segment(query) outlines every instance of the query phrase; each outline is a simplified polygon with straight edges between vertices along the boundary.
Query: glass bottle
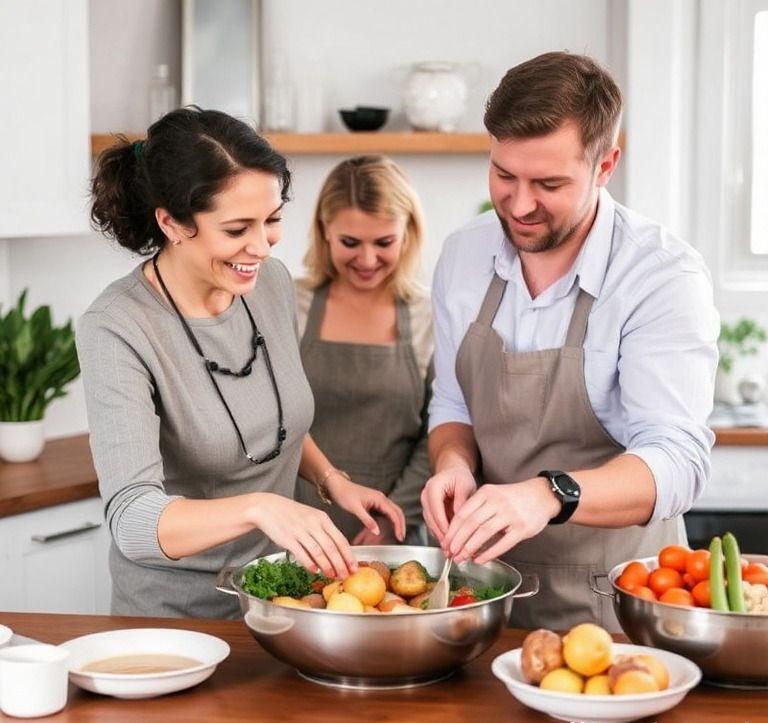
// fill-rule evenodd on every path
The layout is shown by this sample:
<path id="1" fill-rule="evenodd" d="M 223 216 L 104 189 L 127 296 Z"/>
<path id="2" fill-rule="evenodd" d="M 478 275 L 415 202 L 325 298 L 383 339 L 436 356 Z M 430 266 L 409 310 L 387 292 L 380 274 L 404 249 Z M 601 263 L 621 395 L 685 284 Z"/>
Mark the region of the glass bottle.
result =
<path id="1" fill-rule="evenodd" d="M 150 123 L 154 122 L 167 113 L 177 107 L 177 94 L 176 89 L 170 81 L 169 72 L 169 68 L 167 64 L 160 64 L 155 67 L 154 75 L 149 88 L 149 105 Z"/>

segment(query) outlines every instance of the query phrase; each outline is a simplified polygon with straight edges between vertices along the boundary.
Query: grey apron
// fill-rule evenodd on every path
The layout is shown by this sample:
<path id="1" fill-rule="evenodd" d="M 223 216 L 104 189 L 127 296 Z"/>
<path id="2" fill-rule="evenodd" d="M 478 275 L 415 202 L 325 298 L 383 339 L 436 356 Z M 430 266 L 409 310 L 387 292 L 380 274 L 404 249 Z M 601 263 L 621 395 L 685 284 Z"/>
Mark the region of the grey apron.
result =
<path id="1" fill-rule="evenodd" d="M 519 353 L 508 352 L 492 325 L 507 283 L 494 273 L 476 321 L 471 324 L 457 352 L 456 374 L 468 407 L 481 459 L 480 479 L 485 483 L 500 484 L 528 480 L 544 469 L 573 470 L 600 466 L 624 451 L 599 422 L 589 402 L 585 381 L 583 344 L 593 297 L 580 289 L 563 347 Z M 591 619 L 612 631 L 620 630 L 611 606 L 589 590 L 590 574 L 606 571 L 624 560 L 656 554 L 663 545 L 686 543 L 682 518 L 617 529 L 589 527 L 569 523 L 547 527 L 538 535 L 517 545 L 502 558 L 523 573 L 535 573 L 540 579 L 540 592 L 533 598 L 515 601 L 510 624 L 518 627 L 564 629 Z"/>
<path id="2" fill-rule="evenodd" d="M 425 448 L 423 470 L 411 469 L 403 476 L 416 447 L 425 436 L 424 424 L 427 387 L 420 373 L 412 344 L 410 314 L 407 304 L 399 298 L 396 303 L 397 340 L 390 345 L 364 344 L 328 341 L 318 338 L 330 286 L 324 285 L 314 293 L 300 347 L 302 362 L 315 399 L 315 414 L 310 434 L 334 466 L 347 472 L 355 482 L 390 494 L 398 480 L 410 489 L 398 489 L 398 501 L 404 509 L 409 525 L 409 538 L 413 539 L 421 518 L 419 495 L 429 474 Z M 312 485 L 300 478 L 296 488 L 296 500 L 325 510 L 349 540 L 361 530 L 362 524 L 357 518 L 337 507 L 325 507 L 319 499 Z"/>

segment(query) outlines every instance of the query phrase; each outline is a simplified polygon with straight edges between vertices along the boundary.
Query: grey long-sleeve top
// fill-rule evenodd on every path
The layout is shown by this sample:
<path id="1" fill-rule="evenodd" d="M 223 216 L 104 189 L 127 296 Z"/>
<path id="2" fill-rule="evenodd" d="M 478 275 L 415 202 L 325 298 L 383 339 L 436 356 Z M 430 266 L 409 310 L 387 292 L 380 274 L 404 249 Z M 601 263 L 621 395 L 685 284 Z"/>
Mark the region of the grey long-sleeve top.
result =
<path id="1" fill-rule="evenodd" d="M 274 258 L 262 265 L 256 287 L 245 299 L 266 342 L 276 377 L 288 436 L 278 457 L 263 465 L 252 465 L 245 457 L 229 417 L 177 316 L 144 277 L 141 267 L 110 285 L 92 304 L 78 323 L 77 342 L 84 383 L 93 455 L 106 517 L 113 541 L 110 558 L 113 589 L 112 612 L 119 614 L 233 617 L 239 613 L 236 599 L 215 591 L 215 574 L 225 565 L 239 565 L 274 550 L 270 540 L 256 531 L 200 554 L 175 561 L 165 556 L 157 541 L 157 524 L 164 507 L 177 496 L 199 499 L 228 497 L 255 491 L 269 491 L 292 498 L 303 440 L 314 416 L 312 396 L 299 357 L 293 284 L 285 267 Z M 217 376 L 218 383 L 242 432 L 249 452 L 260 457 L 275 446 L 278 425 L 277 404 L 261 351 L 249 376 L 241 378 Z M 207 357 L 229 368 L 240 369 L 250 356 L 252 331 L 243 303 L 237 297 L 228 309 L 214 318 L 186 319 Z"/>

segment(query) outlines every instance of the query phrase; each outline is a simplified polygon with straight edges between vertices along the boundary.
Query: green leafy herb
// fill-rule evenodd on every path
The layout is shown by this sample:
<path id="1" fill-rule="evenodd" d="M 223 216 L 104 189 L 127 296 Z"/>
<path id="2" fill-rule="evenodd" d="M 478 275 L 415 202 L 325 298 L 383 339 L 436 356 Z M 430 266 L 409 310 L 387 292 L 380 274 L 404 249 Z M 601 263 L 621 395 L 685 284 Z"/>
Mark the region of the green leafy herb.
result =
<path id="1" fill-rule="evenodd" d="M 300 598 L 313 592 L 312 583 L 318 580 L 326 580 L 323 576 L 311 573 L 295 562 L 285 561 L 272 562 L 265 560 L 260 560 L 257 564 L 248 566 L 244 572 L 242 587 L 244 591 L 256 597 L 264 599 L 270 599 L 277 596 L 284 596 Z"/>
<path id="2" fill-rule="evenodd" d="M 483 600 L 489 600 L 504 595 L 508 590 L 506 586 L 502 585 L 498 586 L 491 586 L 475 589 L 475 596 L 478 601 Z"/>

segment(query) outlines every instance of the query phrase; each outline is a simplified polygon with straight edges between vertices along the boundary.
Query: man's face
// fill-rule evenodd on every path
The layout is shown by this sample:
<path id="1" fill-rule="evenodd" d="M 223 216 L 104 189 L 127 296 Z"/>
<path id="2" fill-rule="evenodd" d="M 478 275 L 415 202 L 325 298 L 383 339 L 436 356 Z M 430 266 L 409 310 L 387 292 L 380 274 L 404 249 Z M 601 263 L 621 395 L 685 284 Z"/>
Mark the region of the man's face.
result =
<path id="1" fill-rule="evenodd" d="M 547 135 L 533 138 L 499 140 L 491 138 L 489 185 L 491 200 L 507 237 L 518 251 L 533 253 L 549 251 L 574 238 L 583 239 L 592 223 L 599 187 L 607 183 L 618 160 L 619 150 L 614 148 L 595 162 L 587 157 L 583 149 L 578 128 L 574 121 L 566 121 L 559 129 Z"/>

